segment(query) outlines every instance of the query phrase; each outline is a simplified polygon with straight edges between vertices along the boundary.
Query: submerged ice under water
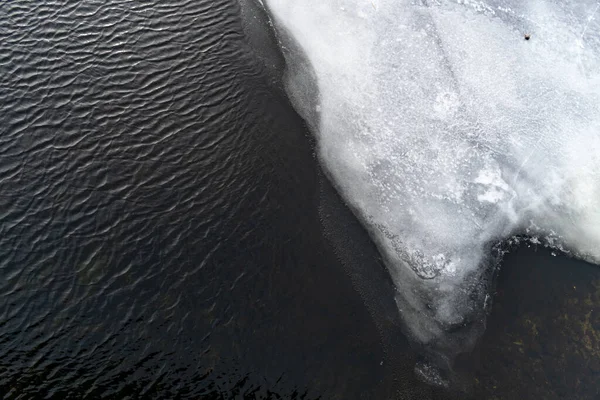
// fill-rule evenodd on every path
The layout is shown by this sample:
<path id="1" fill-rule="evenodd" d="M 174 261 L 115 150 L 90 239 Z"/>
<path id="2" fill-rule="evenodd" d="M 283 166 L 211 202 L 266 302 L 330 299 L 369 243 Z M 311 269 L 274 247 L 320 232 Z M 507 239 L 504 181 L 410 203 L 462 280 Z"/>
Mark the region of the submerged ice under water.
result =
<path id="1" fill-rule="evenodd" d="M 504 0 L 492 1 L 456 0 L 262 0 L 277 28 L 284 47 L 297 46 L 302 52 L 288 51 L 287 89 L 298 110 L 310 123 L 317 138 L 320 159 L 340 192 L 366 226 L 381 251 L 398 291 L 397 302 L 409 333 L 419 344 L 441 343 L 454 327 L 465 325 L 470 315 L 481 315 L 487 298 L 481 284 L 492 245 L 517 234 L 525 234 L 591 262 L 600 263 L 600 4 L 595 0 Z M 311 81 L 318 89 L 316 103 L 309 101 Z M 312 68 L 297 68 L 302 58 Z M 465 342 L 448 345 L 457 348 L 468 346 Z"/>

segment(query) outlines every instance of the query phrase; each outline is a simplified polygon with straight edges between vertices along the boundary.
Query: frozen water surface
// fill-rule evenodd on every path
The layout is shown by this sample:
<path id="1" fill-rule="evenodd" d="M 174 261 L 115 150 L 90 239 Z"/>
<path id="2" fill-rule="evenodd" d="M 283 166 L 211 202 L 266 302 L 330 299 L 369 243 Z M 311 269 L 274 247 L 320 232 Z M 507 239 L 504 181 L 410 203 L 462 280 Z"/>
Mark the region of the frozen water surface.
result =
<path id="1" fill-rule="evenodd" d="M 397 303 L 409 333 L 416 342 L 435 348 L 448 357 L 469 347 L 469 336 L 451 339 L 452 332 L 474 319 L 480 321 L 487 302 L 485 279 L 492 245 L 516 234 L 525 234 L 591 262 L 600 263 L 600 3 L 595 1 L 509 0 L 502 1 L 310 0 L 262 0 L 276 24 L 283 46 L 295 44 L 300 51 L 286 51 L 288 63 L 287 89 L 299 112 L 309 121 L 317 138 L 320 159 L 340 192 L 366 226 L 381 251 L 398 290 Z M 316 103 L 309 100 L 311 83 L 319 88 Z"/>

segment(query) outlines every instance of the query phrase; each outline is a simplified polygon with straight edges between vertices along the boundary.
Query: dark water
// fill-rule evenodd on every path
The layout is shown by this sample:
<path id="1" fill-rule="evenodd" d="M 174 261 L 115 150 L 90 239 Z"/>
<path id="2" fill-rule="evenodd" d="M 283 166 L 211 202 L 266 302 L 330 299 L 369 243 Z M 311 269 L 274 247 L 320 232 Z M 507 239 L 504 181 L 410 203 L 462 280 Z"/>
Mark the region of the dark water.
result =
<path id="1" fill-rule="evenodd" d="M 515 365 L 480 354 L 509 354 L 498 321 L 516 324 L 527 311 L 536 319 L 546 308 L 513 309 L 522 293 L 545 294 L 543 285 L 518 285 L 520 278 L 501 279 L 498 290 L 513 293 L 498 316 L 493 313 L 482 347 L 460 365 L 466 381 L 472 381 L 466 393 L 443 393 L 420 384 L 411 373 L 416 356 L 402 336 L 393 302 L 393 290 L 373 245 L 320 172 L 305 125 L 290 106 L 276 79 L 283 65 L 272 46 L 260 44 L 270 36 L 263 26 L 243 25 L 241 15 L 252 15 L 252 9 L 241 9 L 236 0 L 154 1 L 16 1 L 0 2 L 0 395 L 5 399 L 123 399 L 127 398 L 260 399 L 512 398 L 513 393 L 540 393 L 541 381 L 522 379 L 520 386 L 511 384 L 515 374 L 538 368 L 517 356 Z M 587 363 L 571 362 L 569 369 L 580 381 L 545 375 L 546 398 L 594 398 L 600 385 L 596 376 L 600 340 L 597 310 L 588 316 L 586 307 L 571 304 L 571 319 L 586 322 L 570 335 L 584 338 L 567 349 L 586 358 Z M 539 281 L 596 282 L 599 270 L 561 257 L 553 275 L 540 271 Z M 545 257 L 518 254 L 506 263 L 505 271 L 517 271 L 532 263 L 548 264 Z M 581 302 L 599 303 L 591 283 L 581 286 Z M 548 355 L 562 346 L 538 353 L 542 363 L 558 362 Z M 557 330 L 570 324 L 543 322 Z M 553 312 L 569 305 L 557 300 Z"/>

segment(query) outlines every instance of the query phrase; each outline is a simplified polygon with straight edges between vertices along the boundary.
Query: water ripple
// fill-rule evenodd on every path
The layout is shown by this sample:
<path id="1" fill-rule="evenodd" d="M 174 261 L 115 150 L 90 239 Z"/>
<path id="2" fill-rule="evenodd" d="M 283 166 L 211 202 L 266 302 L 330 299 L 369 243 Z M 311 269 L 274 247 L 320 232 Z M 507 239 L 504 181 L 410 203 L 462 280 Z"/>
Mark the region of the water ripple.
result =
<path id="1" fill-rule="evenodd" d="M 252 111 L 267 98 L 262 69 L 245 45 L 236 7 L 231 0 L 149 2 L 56 0 L 37 2 L 15 1 L 0 3 L 0 97 L 3 108 L 0 121 L 0 386 L 7 394 L 5 398 L 109 396 L 124 398 L 127 394 L 186 393 L 190 397 L 214 391 L 214 379 L 206 379 L 219 363 L 218 350 L 233 341 L 214 338 L 236 318 L 236 293 L 252 275 L 253 253 L 278 233 L 265 225 L 264 209 L 278 210 L 281 197 L 295 194 L 271 193 L 269 175 L 286 164 L 264 146 L 269 140 L 263 119 Z"/>

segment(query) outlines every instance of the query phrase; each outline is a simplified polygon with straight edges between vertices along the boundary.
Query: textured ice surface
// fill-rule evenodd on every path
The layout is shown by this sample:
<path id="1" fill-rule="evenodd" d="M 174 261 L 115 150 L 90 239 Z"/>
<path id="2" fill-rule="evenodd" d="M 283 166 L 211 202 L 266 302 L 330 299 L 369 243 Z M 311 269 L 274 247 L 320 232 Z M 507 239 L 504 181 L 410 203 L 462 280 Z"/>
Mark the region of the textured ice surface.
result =
<path id="1" fill-rule="evenodd" d="M 263 0 L 278 29 L 284 46 L 293 42 L 303 51 L 303 56 L 288 50 L 288 91 L 298 109 L 310 122 L 317 136 L 320 159 L 341 193 L 367 227 L 383 255 L 398 290 L 398 306 L 413 338 L 426 345 L 443 339 L 447 332 L 484 308 L 487 297 L 476 288 L 490 250 L 490 244 L 523 232 L 594 263 L 600 261 L 600 23 L 599 3 L 591 0 L 418 1 L 396 0 Z M 317 105 L 307 100 L 311 79 L 318 88 Z M 313 69 L 295 66 L 305 56 Z"/>

